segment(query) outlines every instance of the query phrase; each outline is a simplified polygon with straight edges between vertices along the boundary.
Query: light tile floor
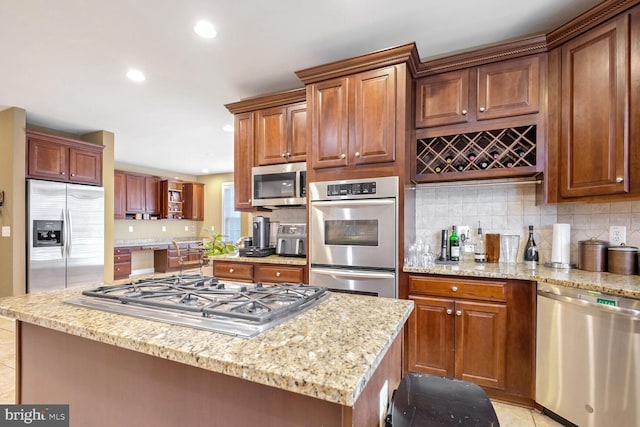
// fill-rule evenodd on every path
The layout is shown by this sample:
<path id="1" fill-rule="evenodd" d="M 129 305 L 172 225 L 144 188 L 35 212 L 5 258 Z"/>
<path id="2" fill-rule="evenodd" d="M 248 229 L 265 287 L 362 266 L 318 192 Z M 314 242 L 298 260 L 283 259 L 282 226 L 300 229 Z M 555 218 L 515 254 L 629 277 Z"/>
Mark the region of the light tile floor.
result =
<path id="1" fill-rule="evenodd" d="M 15 323 L 9 319 L 0 316 L 0 404 L 10 404 L 15 403 Z M 494 407 L 498 416 L 501 427 L 563 427 L 552 419 L 541 414 L 536 411 L 494 401 L 493 402 Z"/>

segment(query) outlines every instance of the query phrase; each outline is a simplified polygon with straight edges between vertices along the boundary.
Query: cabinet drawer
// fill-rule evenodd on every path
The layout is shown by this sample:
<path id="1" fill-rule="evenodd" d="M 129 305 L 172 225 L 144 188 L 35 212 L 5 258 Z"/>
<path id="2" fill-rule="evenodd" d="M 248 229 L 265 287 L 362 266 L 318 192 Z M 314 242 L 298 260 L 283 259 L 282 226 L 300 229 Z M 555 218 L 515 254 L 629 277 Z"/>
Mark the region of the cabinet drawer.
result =
<path id="1" fill-rule="evenodd" d="M 124 278 L 128 277 L 131 273 L 131 265 L 130 261 L 125 263 L 115 263 L 114 266 L 114 279 Z"/>
<path id="2" fill-rule="evenodd" d="M 298 267 L 274 265 L 255 265 L 255 281 L 258 282 L 277 283 L 281 282 L 302 283 L 304 278 L 304 267 Z"/>
<path id="3" fill-rule="evenodd" d="M 409 276 L 409 293 L 413 293 L 437 296 L 497 301 L 506 301 L 506 281 L 496 281 L 486 280 L 480 281 L 463 279 L 452 277 L 451 278 L 435 277 Z"/>
<path id="4" fill-rule="evenodd" d="M 221 278 L 225 278 L 235 280 L 253 281 L 253 265 L 245 263 L 219 262 L 214 262 L 214 276 Z"/>
<path id="5" fill-rule="evenodd" d="M 124 254 L 115 254 L 114 257 L 114 264 L 123 263 L 130 263 L 131 259 L 131 255 L 130 253 L 126 253 Z"/>
<path id="6" fill-rule="evenodd" d="M 131 249 L 127 247 L 125 248 L 114 248 L 114 256 L 117 255 L 131 254 Z"/>

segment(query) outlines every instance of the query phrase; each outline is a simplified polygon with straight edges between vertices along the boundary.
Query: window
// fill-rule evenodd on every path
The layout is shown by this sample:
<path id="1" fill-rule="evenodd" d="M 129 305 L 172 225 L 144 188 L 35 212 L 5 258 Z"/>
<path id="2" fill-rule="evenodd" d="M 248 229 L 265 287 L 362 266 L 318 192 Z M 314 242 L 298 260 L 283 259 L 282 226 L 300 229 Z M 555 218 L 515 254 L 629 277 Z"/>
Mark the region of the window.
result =
<path id="1" fill-rule="evenodd" d="M 226 182 L 222 184 L 222 234 L 225 241 L 235 242 L 241 238 L 241 217 L 240 212 L 235 211 L 234 192 L 234 186 L 233 182 Z"/>

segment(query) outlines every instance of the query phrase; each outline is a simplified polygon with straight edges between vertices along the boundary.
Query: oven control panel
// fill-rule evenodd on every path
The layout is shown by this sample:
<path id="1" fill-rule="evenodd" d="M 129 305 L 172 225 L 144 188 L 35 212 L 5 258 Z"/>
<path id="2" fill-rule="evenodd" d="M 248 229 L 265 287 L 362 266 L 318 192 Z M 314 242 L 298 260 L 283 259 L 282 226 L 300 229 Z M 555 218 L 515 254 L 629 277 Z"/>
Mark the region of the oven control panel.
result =
<path id="1" fill-rule="evenodd" d="M 327 185 L 327 196 L 340 196 L 359 195 L 363 195 L 376 194 L 376 182 L 374 181 L 372 182 L 363 182 L 347 183 L 331 184 Z"/>

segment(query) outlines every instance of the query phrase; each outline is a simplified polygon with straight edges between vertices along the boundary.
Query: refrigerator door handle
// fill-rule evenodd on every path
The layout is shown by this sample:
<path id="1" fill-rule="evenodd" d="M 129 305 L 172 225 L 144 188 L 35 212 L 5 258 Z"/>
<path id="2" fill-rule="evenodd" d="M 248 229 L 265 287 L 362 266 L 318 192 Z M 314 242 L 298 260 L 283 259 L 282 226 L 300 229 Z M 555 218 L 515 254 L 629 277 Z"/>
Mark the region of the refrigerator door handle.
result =
<path id="1" fill-rule="evenodd" d="M 67 237 L 67 223 L 65 215 L 65 209 L 62 209 L 61 212 L 60 218 L 62 221 L 62 234 L 61 238 L 63 239 L 63 244 L 60 246 L 61 256 L 64 260 L 66 253 L 65 255 L 68 238 Z"/>
<path id="2" fill-rule="evenodd" d="M 67 208 L 66 212 L 67 216 L 67 226 L 68 224 L 67 233 L 68 237 L 66 247 L 67 245 L 67 256 L 71 256 L 72 246 L 72 227 L 71 214 L 69 209 Z"/>

